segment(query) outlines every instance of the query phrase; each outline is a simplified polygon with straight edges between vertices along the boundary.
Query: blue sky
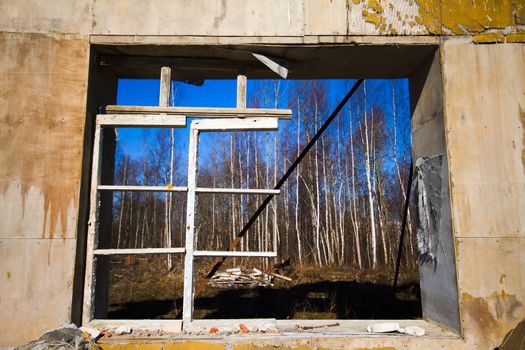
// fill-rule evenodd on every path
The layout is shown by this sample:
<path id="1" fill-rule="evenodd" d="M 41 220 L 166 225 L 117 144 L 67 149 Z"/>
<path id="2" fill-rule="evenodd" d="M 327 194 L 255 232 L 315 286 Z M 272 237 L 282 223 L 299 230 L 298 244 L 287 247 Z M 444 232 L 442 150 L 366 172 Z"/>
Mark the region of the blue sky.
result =
<path id="1" fill-rule="evenodd" d="M 236 80 L 206 80 L 201 87 L 178 82 L 172 82 L 172 87 L 175 91 L 175 105 L 189 107 L 236 107 Z M 120 79 L 118 84 L 117 99 L 117 105 L 131 105 L 154 106 L 158 105 L 160 85 L 158 79 Z M 143 152 L 143 146 L 141 142 L 144 133 L 143 129 L 121 128 L 119 132 L 119 146 L 126 150 L 128 154 L 140 156 Z M 345 80 L 325 80 L 330 86 L 330 103 L 332 108 L 347 92 L 345 86 Z M 249 102 L 251 97 L 258 92 L 263 81 L 259 80 L 248 80 L 247 89 L 247 98 Z M 279 108 L 287 108 L 288 97 L 287 92 L 290 81 L 280 81 L 280 87 L 283 91 L 283 95 L 280 100 Z M 184 135 L 188 134 L 189 121 L 185 130 L 176 129 L 176 138 L 182 141 L 184 149 Z"/>
<path id="2" fill-rule="evenodd" d="M 236 107 L 236 80 L 207 80 L 200 87 L 179 82 L 172 82 L 172 87 L 175 91 L 175 105 L 193 107 Z M 159 91 L 159 79 L 119 79 L 117 95 L 117 105 L 134 105 L 153 106 L 158 105 Z M 381 79 L 383 80 L 367 80 L 367 104 L 368 110 L 379 105 L 389 117 L 392 113 L 392 80 Z M 133 157 L 138 158 L 144 155 L 145 145 L 145 135 L 148 131 L 142 129 L 128 128 L 124 129 L 120 128 L 118 132 L 119 136 L 118 143 L 119 149 Z M 409 127 L 409 114 L 408 83 L 407 79 L 398 79 L 393 81 L 398 117 L 398 128 Z M 324 118 L 332 111 L 355 81 L 351 80 L 324 80 L 329 87 L 330 110 L 321 112 Z M 188 119 L 187 127 L 183 129 L 175 129 L 176 152 L 180 154 L 183 164 L 187 158 L 187 146 L 189 138 L 189 125 L 192 120 Z M 280 80 L 282 94 L 280 99 L 279 108 L 287 108 L 289 88 L 294 81 Z M 248 106 L 252 96 L 260 92 L 262 80 L 248 80 Z M 206 142 L 203 137 L 200 149 L 200 159 L 206 159 L 214 142 Z M 280 121 L 285 124 L 288 121 Z"/>

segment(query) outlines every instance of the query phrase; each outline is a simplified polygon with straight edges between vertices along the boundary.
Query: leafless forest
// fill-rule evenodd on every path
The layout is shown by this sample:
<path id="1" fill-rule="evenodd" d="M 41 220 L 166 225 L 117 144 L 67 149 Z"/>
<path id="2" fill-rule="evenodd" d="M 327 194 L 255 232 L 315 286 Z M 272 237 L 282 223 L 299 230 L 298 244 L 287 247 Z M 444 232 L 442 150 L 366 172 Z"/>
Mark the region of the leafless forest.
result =
<path id="1" fill-rule="evenodd" d="M 406 193 L 411 144 L 407 82 L 402 80 L 368 81 L 357 92 L 301 164 L 241 242 L 238 250 L 267 251 L 276 248 L 281 260 L 290 257 L 294 266 L 338 267 L 347 266 L 362 270 L 393 270 L 398 249 L 403 204 Z M 260 82 L 257 93 L 250 98 L 250 107 L 285 107 L 293 109 L 293 119 L 279 122 L 279 132 L 247 132 L 206 134 L 201 137 L 198 182 L 200 187 L 272 188 L 291 163 L 324 121 L 345 91 L 331 91 L 332 85 L 323 81 L 295 81 L 287 84 L 277 81 Z M 114 248 L 184 246 L 186 193 L 115 192 L 113 199 L 113 225 L 112 244 Z M 144 151 L 134 154 L 117 145 L 114 184 L 167 185 L 185 186 L 188 130 L 153 129 L 144 132 L 142 139 L 135 141 L 143 146 Z M 235 234 L 239 231 L 265 197 L 255 195 L 203 194 L 198 197 L 196 228 L 198 249 L 226 250 Z M 417 267 L 415 243 L 409 226 L 402 264 L 409 271 Z"/>

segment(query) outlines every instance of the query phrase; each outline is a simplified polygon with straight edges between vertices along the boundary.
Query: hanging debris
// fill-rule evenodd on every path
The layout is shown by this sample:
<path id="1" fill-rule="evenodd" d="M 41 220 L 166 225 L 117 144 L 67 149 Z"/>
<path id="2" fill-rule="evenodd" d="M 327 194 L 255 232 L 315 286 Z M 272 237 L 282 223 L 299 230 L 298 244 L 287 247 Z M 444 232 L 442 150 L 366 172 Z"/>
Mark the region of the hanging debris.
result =
<path id="1" fill-rule="evenodd" d="M 439 239 L 439 228 L 441 215 L 442 193 L 442 176 L 443 154 L 428 157 L 418 158 L 415 165 L 415 171 L 416 179 L 415 183 L 417 196 L 417 215 L 418 219 L 417 232 L 417 239 L 420 263 L 438 263 L 437 254 L 438 248 L 440 244 Z"/>

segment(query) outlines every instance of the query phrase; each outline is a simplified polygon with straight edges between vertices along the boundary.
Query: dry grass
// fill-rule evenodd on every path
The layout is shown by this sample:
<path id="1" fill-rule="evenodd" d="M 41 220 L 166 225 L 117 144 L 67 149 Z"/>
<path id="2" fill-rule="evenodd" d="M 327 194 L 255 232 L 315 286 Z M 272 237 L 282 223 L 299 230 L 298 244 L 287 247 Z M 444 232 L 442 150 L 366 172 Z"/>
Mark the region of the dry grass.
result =
<path id="1" fill-rule="evenodd" d="M 195 318 L 235 318 L 268 317 L 304 319 L 367 318 L 418 317 L 420 309 L 417 271 L 403 272 L 400 277 L 400 288 L 396 299 L 392 300 L 391 286 L 393 277 L 393 271 L 381 270 L 373 272 L 346 268 L 316 267 L 306 266 L 293 270 L 289 275 L 294 281 L 289 282 L 276 279 L 272 288 L 265 288 L 230 290 L 207 287 L 201 297 L 196 300 Z M 138 257 L 133 264 L 126 264 L 124 258 L 113 258 L 110 271 L 109 308 L 111 318 L 180 318 L 183 292 L 183 268 L 181 256 L 173 258 L 173 268 L 168 270 L 166 257 Z M 207 273 L 214 259 L 201 259 L 196 265 L 196 283 Z M 232 261 L 223 268 L 233 266 Z"/>

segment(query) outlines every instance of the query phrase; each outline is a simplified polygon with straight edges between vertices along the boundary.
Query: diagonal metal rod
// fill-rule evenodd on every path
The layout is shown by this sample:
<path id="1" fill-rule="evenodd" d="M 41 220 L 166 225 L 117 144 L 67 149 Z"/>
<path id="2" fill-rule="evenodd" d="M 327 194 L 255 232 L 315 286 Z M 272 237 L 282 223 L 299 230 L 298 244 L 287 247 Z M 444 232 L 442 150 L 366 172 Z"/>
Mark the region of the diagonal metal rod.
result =
<path id="1" fill-rule="evenodd" d="M 274 187 L 275 190 L 279 190 L 282 186 L 292 174 L 299 164 L 321 136 L 355 92 L 363 82 L 363 79 L 359 79 L 354 85 L 348 93 L 341 101 L 314 136 L 301 152 L 282 177 Z M 233 251 L 246 233 L 273 198 L 274 194 L 270 194 L 266 198 L 237 235 L 230 245 L 229 250 Z M 208 282 L 214 275 L 222 265 L 227 257 L 219 258 L 210 271 L 195 290 L 194 298 L 197 298 L 204 289 Z"/>
<path id="2" fill-rule="evenodd" d="M 407 188 L 407 194 L 405 200 L 403 211 L 403 216 L 402 221 L 401 232 L 398 251 L 396 263 L 395 274 L 393 286 L 394 297 L 396 292 L 397 288 L 400 266 L 402 254 L 404 239 L 406 229 L 408 213 L 410 197 L 411 190 L 413 178 L 413 164 L 411 159 L 410 168 L 408 181 Z"/>

